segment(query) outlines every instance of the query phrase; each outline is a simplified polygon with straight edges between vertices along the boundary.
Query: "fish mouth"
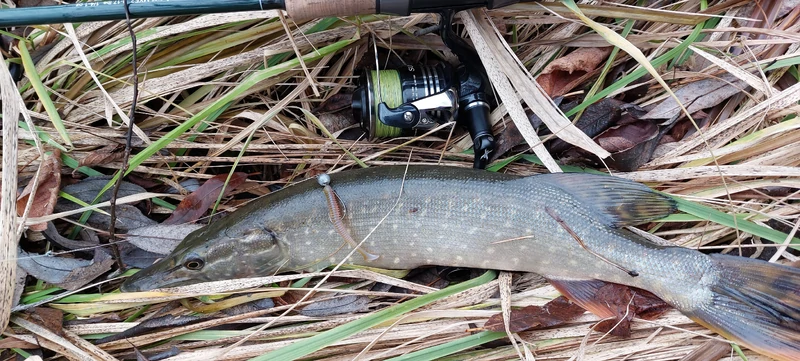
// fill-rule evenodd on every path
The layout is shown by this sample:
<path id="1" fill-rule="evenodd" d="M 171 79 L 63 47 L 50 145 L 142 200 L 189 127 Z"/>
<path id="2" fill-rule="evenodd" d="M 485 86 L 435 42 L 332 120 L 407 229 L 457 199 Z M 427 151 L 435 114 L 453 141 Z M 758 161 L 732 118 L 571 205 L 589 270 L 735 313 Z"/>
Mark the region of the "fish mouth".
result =
<path id="1" fill-rule="evenodd" d="M 141 270 L 124 281 L 120 286 L 120 291 L 125 292 L 142 292 L 156 289 L 179 286 L 188 283 L 190 279 L 183 277 L 177 277 L 173 273 L 174 269 L 168 269 L 164 270 L 160 267 L 163 263 L 159 262 L 149 267 Z"/>

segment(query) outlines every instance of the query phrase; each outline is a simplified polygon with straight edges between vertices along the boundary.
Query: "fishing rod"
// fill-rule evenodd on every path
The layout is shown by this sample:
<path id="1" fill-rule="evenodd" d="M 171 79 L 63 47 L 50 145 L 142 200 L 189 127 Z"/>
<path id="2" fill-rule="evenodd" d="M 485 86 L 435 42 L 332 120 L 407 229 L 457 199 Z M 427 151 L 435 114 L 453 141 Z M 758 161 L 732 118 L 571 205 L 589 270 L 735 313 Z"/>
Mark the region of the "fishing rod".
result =
<path id="1" fill-rule="evenodd" d="M 519 0 L 128 0 L 131 18 L 143 18 L 266 10 L 285 10 L 294 20 L 306 20 L 325 17 L 380 14 L 406 16 L 412 13 L 435 13 L 446 10 L 462 10 L 483 7 L 491 9 L 504 7 L 521 1 Z M 72 4 L 34 7 L 0 9 L 0 28 L 5 27 L 67 23 L 77 23 L 126 19 L 122 0 L 106 0 L 108 1 L 84 2 Z"/>
<path id="2" fill-rule="evenodd" d="M 405 133 L 430 130 L 439 125 L 452 121 L 467 129 L 473 142 L 474 168 L 485 168 L 494 152 L 495 142 L 491 131 L 490 112 L 493 105 L 490 84 L 476 51 L 452 30 L 453 16 L 457 11 L 482 7 L 490 9 L 504 7 L 524 0 L 128 0 L 131 18 L 140 18 L 267 10 L 285 10 L 295 21 L 325 17 L 382 14 L 404 16 L 414 13 L 436 13 L 440 14 L 439 32 L 443 41 L 458 57 L 460 64 L 448 64 L 409 66 L 405 69 L 366 70 L 359 79 L 359 85 L 353 95 L 352 106 L 354 116 L 371 139 L 397 137 Z M 123 0 L 112 0 L 62 5 L 5 9 L 0 9 L 0 28 L 42 24 L 75 23 L 126 19 Z"/>

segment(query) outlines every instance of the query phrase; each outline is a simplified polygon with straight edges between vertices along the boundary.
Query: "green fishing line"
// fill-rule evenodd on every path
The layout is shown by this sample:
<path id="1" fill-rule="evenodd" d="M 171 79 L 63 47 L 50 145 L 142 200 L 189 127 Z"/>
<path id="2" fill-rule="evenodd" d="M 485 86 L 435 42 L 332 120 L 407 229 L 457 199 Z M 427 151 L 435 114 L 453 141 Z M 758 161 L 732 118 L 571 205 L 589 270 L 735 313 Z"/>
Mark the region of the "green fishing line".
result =
<path id="1" fill-rule="evenodd" d="M 374 105 L 373 112 L 375 121 L 373 126 L 375 136 L 383 138 L 388 137 L 396 137 L 401 135 L 403 129 L 389 126 L 380 121 L 377 116 L 378 112 L 378 106 L 381 102 L 385 102 L 388 107 L 393 108 L 397 107 L 403 104 L 401 83 L 398 71 L 394 70 L 384 70 L 379 72 L 373 71 L 371 73 L 373 87 L 381 87 L 373 90 L 373 94 L 378 94 L 378 90 L 380 91 L 380 95 L 373 101 Z M 380 75 L 380 80 L 377 79 Z"/>

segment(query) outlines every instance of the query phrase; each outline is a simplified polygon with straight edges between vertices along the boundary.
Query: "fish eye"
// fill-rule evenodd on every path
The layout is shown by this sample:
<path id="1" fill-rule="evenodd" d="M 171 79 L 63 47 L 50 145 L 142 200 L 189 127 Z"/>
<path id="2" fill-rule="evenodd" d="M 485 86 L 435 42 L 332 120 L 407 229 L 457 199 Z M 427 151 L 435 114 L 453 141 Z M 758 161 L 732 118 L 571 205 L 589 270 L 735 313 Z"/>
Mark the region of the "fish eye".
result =
<path id="1" fill-rule="evenodd" d="M 193 258 L 185 261 L 183 265 L 184 265 L 184 267 L 190 270 L 199 270 L 203 268 L 204 266 L 204 261 L 201 259 L 197 258 Z"/>

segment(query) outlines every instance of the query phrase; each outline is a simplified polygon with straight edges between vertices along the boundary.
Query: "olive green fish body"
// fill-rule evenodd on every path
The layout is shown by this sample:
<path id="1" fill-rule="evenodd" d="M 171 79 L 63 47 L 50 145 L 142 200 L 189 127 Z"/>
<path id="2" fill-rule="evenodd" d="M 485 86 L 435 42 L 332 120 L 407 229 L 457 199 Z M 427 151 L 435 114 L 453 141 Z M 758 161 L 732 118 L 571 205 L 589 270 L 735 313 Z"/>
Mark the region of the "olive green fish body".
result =
<path id="1" fill-rule="evenodd" d="M 577 174 L 555 174 L 521 177 L 458 168 L 428 167 L 380 167 L 331 175 L 331 185 L 346 210 L 342 220 L 330 220 L 329 204 L 320 185 L 313 181 L 301 182 L 250 204 L 224 219 L 189 235 L 169 257 L 132 277 L 123 288 L 127 290 L 143 290 L 237 277 L 263 276 L 285 271 L 318 270 L 339 262 L 349 255 L 346 263 L 391 269 L 406 269 L 428 265 L 438 265 L 535 272 L 566 285 L 573 281 L 595 280 L 624 284 L 649 290 L 689 316 L 724 335 L 777 358 L 800 356 L 800 346 L 788 346 L 800 339 L 796 324 L 775 341 L 771 326 L 795 322 L 800 314 L 799 272 L 785 267 L 758 264 L 754 272 L 789 278 L 789 283 L 754 287 L 761 293 L 790 293 L 785 307 L 763 322 L 771 337 L 750 337 L 740 332 L 741 325 L 728 326 L 706 321 L 724 313 L 731 301 L 720 296 L 739 298 L 731 313 L 758 312 L 767 298 L 742 300 L 732 289 L 746 287 L 748 280 L 729 285 L 732 269 L 726 268 L 736 257 L 710 256 L 686 248 L 659 246 L 622 227 L 661 218 L 675 210 L 672 201 L 640 184 L 612 177 Z M 379 259 L 369 262 L 337 233 L 333 221 L 342 222 L 355 240 Z M 198 270 L 189 269 L 192 259 L 203 264 Z M 752 302 L 762 303 L 757 307 L 750 307 Z"/>

